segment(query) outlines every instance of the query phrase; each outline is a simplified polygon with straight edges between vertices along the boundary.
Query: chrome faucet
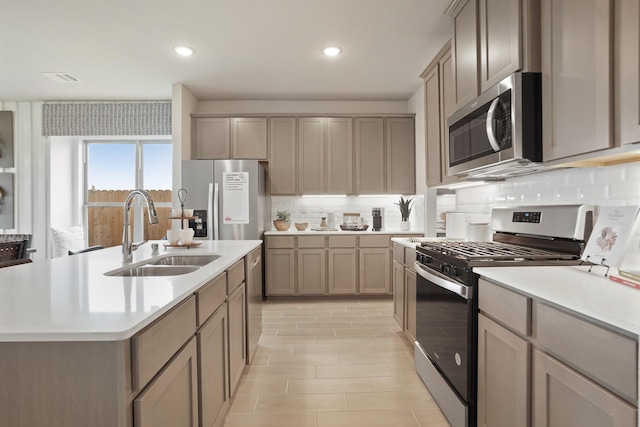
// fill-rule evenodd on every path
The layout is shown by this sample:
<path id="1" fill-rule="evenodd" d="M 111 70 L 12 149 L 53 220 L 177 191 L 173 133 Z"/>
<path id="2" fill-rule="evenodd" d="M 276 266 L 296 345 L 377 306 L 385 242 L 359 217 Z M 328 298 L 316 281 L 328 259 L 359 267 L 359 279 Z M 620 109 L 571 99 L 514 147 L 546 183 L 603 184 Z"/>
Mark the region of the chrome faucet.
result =
<path id="1" fill-rule="evenodd" d="M 128 263 L 132 261 L 132 251 L 136 250 L 142 244 L 146 243 L 146 240 L 136 243 L 131 243 L 129 233 L 129 210 L 132 202 L 136 195 L 142 195 L 146 201 L 150 225 L 151 224 L 156 224 L 159 222 L 154 203 L 150 195 L 146 190 L 136 189 L 129 194 L 124 203 L 124 213 L 123 236 L 122 245 L 123 259 L 123 263 Z"/>

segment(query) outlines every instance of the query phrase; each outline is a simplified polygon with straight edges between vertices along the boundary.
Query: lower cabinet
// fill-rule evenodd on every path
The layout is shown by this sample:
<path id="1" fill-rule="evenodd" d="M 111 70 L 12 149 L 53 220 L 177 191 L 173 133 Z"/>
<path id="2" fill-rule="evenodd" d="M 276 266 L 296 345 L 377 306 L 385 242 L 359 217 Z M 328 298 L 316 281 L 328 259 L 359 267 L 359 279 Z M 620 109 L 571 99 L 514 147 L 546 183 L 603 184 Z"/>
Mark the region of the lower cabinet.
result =
<path id="1" fill-rule="evenodd" d="M 297 253 L 298 281 L 298 293 L 302 295 L 324 295 L 326 292 L 326 256 L 324 248 L 316 248 L 312 249 L 298 249 Z"/>
<path id="2" fill-rule="evenodd" d="M 405 283 L 405 266 L 399 262 L 394 260 L 393 263 L 393 278 L 392 282 L 393 286 L 393 312 L 394 318 L 398 324 L 403 330 L 406 328 L 405 307 L 406 302 L 405 293 L 406 284 Z"/>
<path id="3" fill-rule="evenodd" d="M 294 295 L 295 291 L 295 272 L 296 258 L 294 249 L 267 249 L 266 272 L 266 291 L 267 295 L 275 296 L 282 295 Z"/>
<path id="4" fill-rule="evenodd" d="M 406 267 L 405 272 L 405 317 L 406 321 L 405 328 L 405 332 L 411 342 L 415 342 L 416 338 L 416 297 L 417 299 L 416 290 L 416 272 Z"/>
<path id="5" fill-rule="evenodd" d="M 328 251 L 328 294 L 341 294 L 352 295 L 356 293 L 357 273 L 356 269 L 357 261 L 357 252 L 355 248 L 330 248 Z"/>
<path id="6" fill-rule="evenodd" d="M 228 323 L 227 306 L 225 302 L 196 334 L 198 342 L 198 360 L 200 372 L 199 404 L 200 418 L 200 427 L 216 427 L 222 424 L 230 396 L 229 392 Z"/>
<path id="7" fill-rule="evenodd" d="M 229 394 L 233 395 L 241 375 L 245 367 L 247 358 L 246 341 L 246 295 L 245 284 L 243 283 L 228 297 L 227 302 L 228 315 L 229 355 Z"/>
<path id="8" fill-rule="evenodd" d="M 548 355 L 536 350 L 534 354 L 534 427 L 574 426 L 587 427 L 600 427 L 604 426 L 621 427 L 637 427 L 637 409 L 603 388 Z"/>
<path id="9" fill-rule="evenodd" d="M 359 256 L 359 294 L 391 294 L 390 274 L 391 262 L 391 254 L 388 248 L 361 248 Z"/>
<path id="10" fill-rule="evenodd" d="M 185 345 L 168 363 L 147 387 L 133 401 L 134 413 L 134 426 L 139 427 L 157 427 L 161 426 L 174 427 L 198 427 L 198 384 L 197 351 L 196 338 L 192 337 Z"/>
<path id="11" fill-rule="evenodd" d="M 529 410 L 530 368 L 531 344 L 522 338 L 479 313 L 478 320 L 478 427 L 528 427 L 530 416 Z"/>

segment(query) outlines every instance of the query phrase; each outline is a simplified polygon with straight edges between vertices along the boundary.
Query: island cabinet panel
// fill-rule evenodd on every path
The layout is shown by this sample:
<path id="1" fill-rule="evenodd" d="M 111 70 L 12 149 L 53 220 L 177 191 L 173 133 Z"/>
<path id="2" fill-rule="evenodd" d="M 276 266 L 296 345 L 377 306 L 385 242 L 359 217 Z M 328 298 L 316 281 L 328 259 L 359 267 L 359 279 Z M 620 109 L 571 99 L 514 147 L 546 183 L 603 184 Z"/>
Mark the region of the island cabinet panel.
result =
<path id="1" fill-rule="evenodd" d="M 385 159 L 384 136 L 384 122 L 382 118 L 356 118 L 355 123 L 356 177 L 356 194 L 385 194 Z"/>
<path id="2" fill-rule="evenodd" d="M 530 394 L 531 344 L 483 315 L 479 313 L 478 328 L 478 427 L 504 426 L 515 427 L 530 427 Z"/>
<path id="3" fill-rule="evenodd" d="M 244 283 L 236 289 L 233 294 L 229 295 L 227 302 L 228 315 L 229 355 L 229 394 L 233 395 L 241 375 L 245 367 L 247 358 L 246 335 L 246 294 Z"/>
<path id="4" fill-rule="evenodd" d="M 232 294 L 234 290 L 242 284 L 245 280 L 245 260 L 241 259 L 229 268 L 227 272 L 227 294 Z"/>
<path id="5" fill-rule="evenodd" d="M 213 313 L 217 310 L 219 306 L 225 302 L 227 295 L 227 276 L 226 272 L 212 280 L 196 293 L 197 302 L 198 326 L 202 326 Z"/>
<path id="6" fill-rule="evenodd" d="M 132 368 L 133 390 L 141 390 L 196 331 L 196 296 L 191 296 L 157 321 L 141 331 L 131 339 L 132 351 Z"/>
<path id="7" fill-rule="evenodd" d="M 199 402 L 200 427 L 218 427 L 222 424 L 230 396 L 229 390 L 228 327 L 228 318 L 227 307 L 224 303 L 215 313 L 200 329 L 197 334 L 199 371 L 200 375 Z"/>
<path id="8" fill-rule="evenodd" d="M 131 392 L 130 373 L 131 365 L 130 340 L 114 342 L 3 342 L 0 348 L 0 390 L 0 425 L 9 427 L 18 426 L 113 427 L 130 427 L 133 421 L 133 408 L 129 405 Z"/>
<path id="9" fill-rule="evenodd" d="M 196 340 L 193 336 L 186 345 L 171 360 L 141 394 L 134 399 L 134 427 L 198 427 L 199 420 L 198 411 L 198 393 L 197 350 Z"/>
<path id="10" fill-rule="evenodd" d="M 403 264 L 394 260 L 393 263 L 393 276 L 392 280 L 393 290 L 393 315 L 395 320 L 402 329 L 405 330 L 406 326 L 405 299 L 406 301 L 405 291 L 406 287 L 405 278 L 405 268 Z"/>
<path id="11" fill-rule="evenodd" d="M 534 404 L 533 427 L 577 426 L 584 427 L 600 427 L 604 426 L 619 427 L 637 427 L 637 409 L 608 391 L 551 357 L 534 349 Z"/>
<path id="12" fill-rule="evenodd" d="M 296 118 L 271 118 L 269 122 L 269 161 L 268 170 L 270 193 L 272 195 L 294 195 L 297 193 L 296 184 L 297 180 L 296 173 L 297 157 Z"/>

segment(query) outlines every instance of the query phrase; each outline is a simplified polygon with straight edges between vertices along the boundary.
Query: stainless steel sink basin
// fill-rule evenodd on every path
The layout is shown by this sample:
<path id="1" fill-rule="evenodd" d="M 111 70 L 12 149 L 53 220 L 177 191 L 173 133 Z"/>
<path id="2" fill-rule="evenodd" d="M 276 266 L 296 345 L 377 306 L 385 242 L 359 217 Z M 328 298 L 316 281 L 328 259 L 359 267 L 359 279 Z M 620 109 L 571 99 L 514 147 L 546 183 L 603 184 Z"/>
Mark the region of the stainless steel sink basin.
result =
<path id="1" fill-rule="evenodd" d="M 155 277 L 166 276 L 171 276 L 187 274 L 197 270 L 201 267 L 192 265 L 188 266 L 152 265 L 146 265 L 118 270 L 106 273 L 106 275 L 110 276 L 133 277 L 147 277 L 151 276 Z"/>
<path id="2" fill-rule="evenodd" d="M 221 257 L 218 255 L 173 255 L 171 256 L 163 257 L 149 263 L 147 263 L 151 265 L 162 266 L 196 266 L 201 267 Z"/>

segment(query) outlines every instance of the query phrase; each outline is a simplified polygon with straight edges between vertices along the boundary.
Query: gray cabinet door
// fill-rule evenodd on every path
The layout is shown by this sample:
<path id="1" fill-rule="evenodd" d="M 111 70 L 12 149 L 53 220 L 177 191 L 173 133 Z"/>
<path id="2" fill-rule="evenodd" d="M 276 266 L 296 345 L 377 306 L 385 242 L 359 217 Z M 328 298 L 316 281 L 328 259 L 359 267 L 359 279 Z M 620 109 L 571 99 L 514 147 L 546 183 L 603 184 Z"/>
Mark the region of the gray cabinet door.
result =
<path id="1" fill-rule="evenodd" d="M 383 134 L 384 124 L 382 118 L 355 118 L 356 182 L 356 194 L 384 194 L 385 190 L 385 165 L 384 132 Z"/>
<path id="2" fill-rule="evenodd" d="M 232 149 L 232 157 L 235 159 L 250 159 L 267 160 L 267 118 L 255 118 L 234 118 L 232 121 L 231 133 Z"/>
<path id="3" fill-rule="evenodd" d="M 452 45 L 454 73 L 455 79 L 454 83 L 455 93 L 455 101 L 456 109 L 461 107 L 475 99 L 479 95 L 478 72 L 477 11 L 477 0 L 469 0 L 453 19 L 453 34 Z"/>
<path id="4" fill-rule="evenodd" d="M 425 79 L 425 140 L 426 147 L 425 151 L 426 157 L 425 161 L 426 169 L 426 186 L 433 186 L 441 183 L 441 167 L 443 152 L 441 152 L 441 133 L 445 130 L 441 130 L 440 89 L 440 70 L 437 65 L 430 70 Z"/>
<path id="5" fill-rule="evenodd" d="M 326 252 L 324 248 L 315 248 L 311 249 L 298 249 L 297 254 L 298 284 L 298 294 L 317 295 L 324 295 L 326 292 Z"/>
<path id="6" fill-rule="evenodd" d="M 328 294 L 338 294 L 353 295 L 356 293 L 357 281 L 357 257 L 355 248 L 332 248 L 328 250 L 328 268 L 329 272 L 328 281 Z"/>
<path id="7" fill-rule="evenodd" d="M 267 277 L 266 284 L 266 292 L 267 296 L 284 295 L 293 295 L 295 290 L 295 253 L 294 249 L 267 249 L 266 254 L 267 259 L 266 272 Z"/>
<path id="8" fill-rule="evenodd" d="M 530 384 L 531 344 L 481 314 L 478 319 L 478 427 L 530 427 Z"/>
<path id="9" fill-rule="evenodd" d="M 405 310 L 406 333 L 411 342 L 414 342 L 416 338 L 416 300 L 417 296 L 416 291 L 416 273 L 408 268 L 405 268 L 405 301 L 406 299 Z"/>
<path id="10" fill-rule="evenodd" d="M 230 118 L 197 118 L 195 122 L 193 130 L 195 134 L 195 143 L 193 147 L 195 159 L 227 159 L 231 158 L 230 141 Z"/>
<path id="11" fill-rule="evenodd" d="M 227 307 L 228 311 L 229 339 L 229 373 L 230 395 L 233 395 L 241 375 L 246 364 L 247 357 L 246 344 L 246 299 L 245 284 L 243 283 L 228 298 Z"/>
<path id="12" fill-rule="evenodd" d="M 394 318 L 398 324 L 403 330 L 406 328 L 405 321 L 405 269 L 404 265 L 394 260 L 393 263 L 393 274 L 392 278 L 393 282 L 393 314 Z"/>
<path id="13" fill-rule="evenodd" d="M 224 303 L 197 333 L 198 345 L 198 353 L 200 369 L 199 373 L 200 377 L 199 399 L 200 427 L 213 427 L 220 424 L 226 412 L 227 403 L 230 397 L 229 392 L 228 337 L 228 320 L 227 307 Z"/>
<path id="14" fill-rule="evenodd" d="M 324 142 L 324 118 L 319 118 L 305 117 L 299 119 L 298 138 L 298 192 L 301 194 L 324 194 L 326 189 L 326 148 Z"/>
<path id="15" fill-rule="evenodd" d="M 609 148 L 613 145 L 612 106 L 612 73 L 613 43 L 612 18 L 613 0 L 541 0 L 541 19 L 542 37 L 541 46 L 543 105 L 543 160 L 547 161 Z"/>
<path id="16" fill-rule="evenodd" d="M 553 358 L 534 349 L 534 369 L 533 373 L 534 391 L 534 427 L 637 427 L 637 409 L 598 385 L 579 374 Z"/>
<path id="17" fill-rule="evenodd" d="M 270 118 L 270 130 L 269 149 L 270 149 L 268 170 L 271 195 L 292 195 L 296 194 L 296 181 L 297 183 L 296 171 L 297 157 L 296 118 Z"/>
<path id="18" fill-rule="evenodd" d="M 198 411 L 197 348 L 195 335 L 182 349 L 162 370 L 147 387 L 144 391 L 137 396 L 133 402 L 134 418 L 134 427 L 198 427 Z"/>
<path id="19" fill-rule="evenodd" d="M 359 253 L 359 294 L 391 294 L 391 276 L 390 272 L 391 266 L 391 251 L 387 248 L 362 248 L 362 244 Z"/>
<path id="20" fill-rule="evenodd" d="M 389 118 L 385 120 L 386 132 L 386 193 L 395 194 L 415 194 L 415 121 L 411 118 Z"/>
<path id="21" fill-rule="evenodd" d="M 352 118 L 326 118 L 326 140 L 327 162 L 327 183 L 326 194 L 353 194 L 353 155 Z"/>
<path id="22" fill-rule="evenodd" d="M 615 47 L 614 51 L 615 111 L 615 137 L 617 145 L 623 145 L 640 141 L 640 80 L 637 75 L 640 64 L 640 3 L 636 0 L 620 0 L 615 3 L 614 30 L 614 39 Z"/>

